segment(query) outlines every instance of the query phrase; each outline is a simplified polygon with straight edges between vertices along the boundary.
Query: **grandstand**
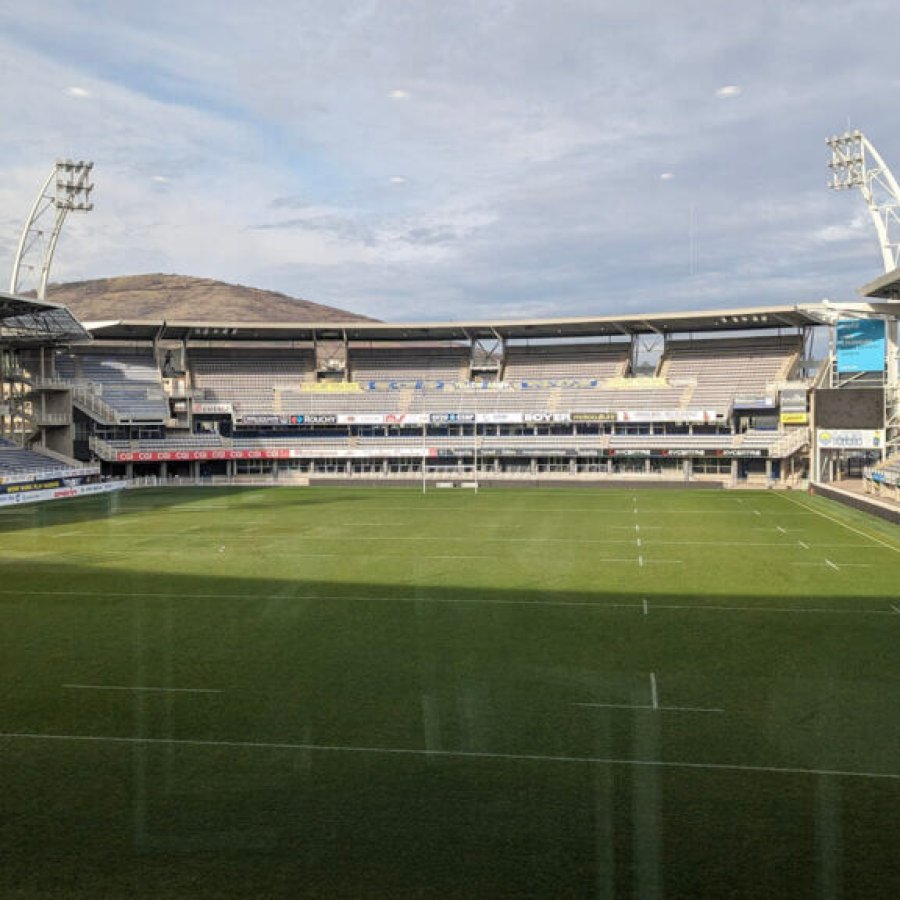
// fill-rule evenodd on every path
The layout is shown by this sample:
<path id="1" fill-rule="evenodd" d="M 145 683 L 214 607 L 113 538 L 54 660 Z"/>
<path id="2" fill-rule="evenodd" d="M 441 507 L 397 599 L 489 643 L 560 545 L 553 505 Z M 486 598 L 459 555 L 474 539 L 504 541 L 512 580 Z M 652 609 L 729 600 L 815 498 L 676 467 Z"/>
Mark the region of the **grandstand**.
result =
<path id="1" fill-rule="evenodd" d="M 73 417 L 70 396 L 52 374 L 52 348 L 62 345 L 70 346 L 89 339 L 88 334 L 63 306 L 0 293 L 0 506 L 27 499 L 48 499 L 95 490 L 91 484 L 100 473 L 100 465 L 82 463 L 72 457 L 70 436 Z"/>
<path id="2" fill-rule="evenodd" d="M 89 334 L 18 352 L 25 394 L 33 398 L 29 442 L 97 468 L 108 478 L 225 482 L 242 480 L 417 483 L 453 481 L 604 483 L 620 480 L 730 486 L 798 486 L 810 477 L 835 481 L 858 461 L 828 435 L 820 447 L 816 434 L 848 421 L 840 403 L 855 407 L 859 426 L 887 436 L 882 372 L 847 373 L 833 336 L 842 313 L 827 303 L 652 315 L 454 323 L 304 322 L 288 323 L 109 321 L 89 326 Z M 820 332 L 831 333 L 831 354 L 818 362 L 812 349 Z M 881 316 L 881 305 L 854 304 L 853 317 Z M 849 388 L 866 392 L 851 404 Z"/>
<path id="3" fill-rule="evenodd" d="M 825 322 L 820 308 L 797 306 L 650 316 L 470 323 L 286 323 L 269 325 L 229 323 L 106 322 L 91 328 L 92 343 L 58 351 L 52 359 L 54 383 L 70 387 L 75 414 L 71 450 L 112 476 L 228 480 L 245 477 L 279 479 L 301 474 L 320 479 L 444 479 L 448 473 L 462 477 L 598 480 L 620 477 L 740 484 L 795 484 L 808 470 L 807 394 L 817 373 L 807 365 L 812 336 Z M 781 391 L 791 385 L 805 412 L 798 428 L 780 417 Z M 657 358 L 639 363 L 639 341 L 649 335 L 663 338 Z M 488 356 L 482 346 L 491 339 L 500 346 Z M 165 371 L 172 357 L 180 360 L 178 372 Z M 329 345 L 327 361 L 318 348 Z"/>

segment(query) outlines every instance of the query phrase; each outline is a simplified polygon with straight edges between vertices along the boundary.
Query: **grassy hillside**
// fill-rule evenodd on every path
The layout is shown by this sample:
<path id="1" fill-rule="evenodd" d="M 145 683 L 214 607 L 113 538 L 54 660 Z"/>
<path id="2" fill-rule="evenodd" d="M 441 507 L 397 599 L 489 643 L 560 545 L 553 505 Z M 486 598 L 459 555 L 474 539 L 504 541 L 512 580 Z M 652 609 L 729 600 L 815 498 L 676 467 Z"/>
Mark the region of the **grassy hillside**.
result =
<path id="1" fill-rule="evenodd" d="M 47 300 L 65 305 L 82 321 L 130 319 L 242 322 L 323 322 L 368 320 L 362 316 L 343 310 L 273 292 L 219 282 L 211 279 L 156 274 L 131 276 L 49 285 Z"/>

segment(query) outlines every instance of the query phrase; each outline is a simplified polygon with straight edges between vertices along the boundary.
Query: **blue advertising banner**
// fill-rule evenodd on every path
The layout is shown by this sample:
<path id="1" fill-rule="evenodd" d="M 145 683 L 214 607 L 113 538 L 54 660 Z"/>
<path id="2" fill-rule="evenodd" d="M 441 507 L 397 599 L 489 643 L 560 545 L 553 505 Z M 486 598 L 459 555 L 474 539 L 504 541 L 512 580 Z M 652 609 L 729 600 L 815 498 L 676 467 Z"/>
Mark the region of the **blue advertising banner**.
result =
<path id="1" fill-rule="evenodd" d="M 843 319 L 837 321 L 837 367 L 839 372 L 875 372 L 884 370 L 885 358 L 885 322 L 878 319 Z"/>

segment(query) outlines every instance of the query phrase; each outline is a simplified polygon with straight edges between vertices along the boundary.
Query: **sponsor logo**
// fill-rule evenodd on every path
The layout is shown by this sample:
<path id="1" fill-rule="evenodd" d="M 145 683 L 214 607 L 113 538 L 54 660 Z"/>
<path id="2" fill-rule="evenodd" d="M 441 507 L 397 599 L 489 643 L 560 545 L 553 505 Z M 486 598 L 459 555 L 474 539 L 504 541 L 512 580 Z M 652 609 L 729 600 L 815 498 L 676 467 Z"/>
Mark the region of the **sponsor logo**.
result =
<path id="1" fill-rule="evenodd" d="M 476 417 L 474 413 L 434 413 L 429 415 L 429 422 L 433 424 L 470 423 L 476 422 Z"/>
<path id="2" fill-rule="evenodd" d="M 573 422 L 607 422 L 616 420 L 616 412 L 601 411 L 596 412 L 574 412 L 570 413 L 570 420 Z"/>

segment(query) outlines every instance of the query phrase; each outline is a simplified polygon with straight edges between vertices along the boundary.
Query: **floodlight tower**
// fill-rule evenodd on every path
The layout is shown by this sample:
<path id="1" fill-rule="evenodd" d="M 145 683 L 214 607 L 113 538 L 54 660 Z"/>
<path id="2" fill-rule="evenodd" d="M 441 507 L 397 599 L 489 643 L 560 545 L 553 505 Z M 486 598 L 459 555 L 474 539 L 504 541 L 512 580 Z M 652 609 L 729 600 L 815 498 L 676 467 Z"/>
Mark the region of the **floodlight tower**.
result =
<path id="1" fill-rule="evenodd" d="M 858 129 L 828 138 L 826 143 L 833 153 L 829 165 L 832 175 L 829 187 L 837 190 L 858 188 L 866 202 L 878 237 L 885 273 L 897 273 L 900 266 L 900 186 L 890 169 L 870 141 Z M 896 315 L 885 317 L 885 417 L 887 449 L 896 453 L 900 447 L 900 318 Z"/>
<path id="2" fill-rule="evenodd" d="M 869 140 L 858 130 L 827 138 L 826 143 L 831 148 L 832 156 L 829 166 L 832 176 L 829 186 L 836 190 L 859 188 L 866 202 L 875 226 L 881 250 L 885 272 L 892 272 L 900 266 L 900 187 L 892 172 Z"/>
<path id="3" fill-rule="evenodd" d="M 32 287 L 38 300 L 45 300 L 50 267 L 60 232 L 69 211 L 88 212 L 94 208 L 90 198 L 94 187 L 90 179 L 94 162 L 66 160 L 57 160 L 40 190 L 22 232 L 15 257 L 10 284 L 10 293 L 17 294 Z M 28 283 L 29 276 L 38 282 Z M 52 221 L 48 231 L 44 224 Z"/>

